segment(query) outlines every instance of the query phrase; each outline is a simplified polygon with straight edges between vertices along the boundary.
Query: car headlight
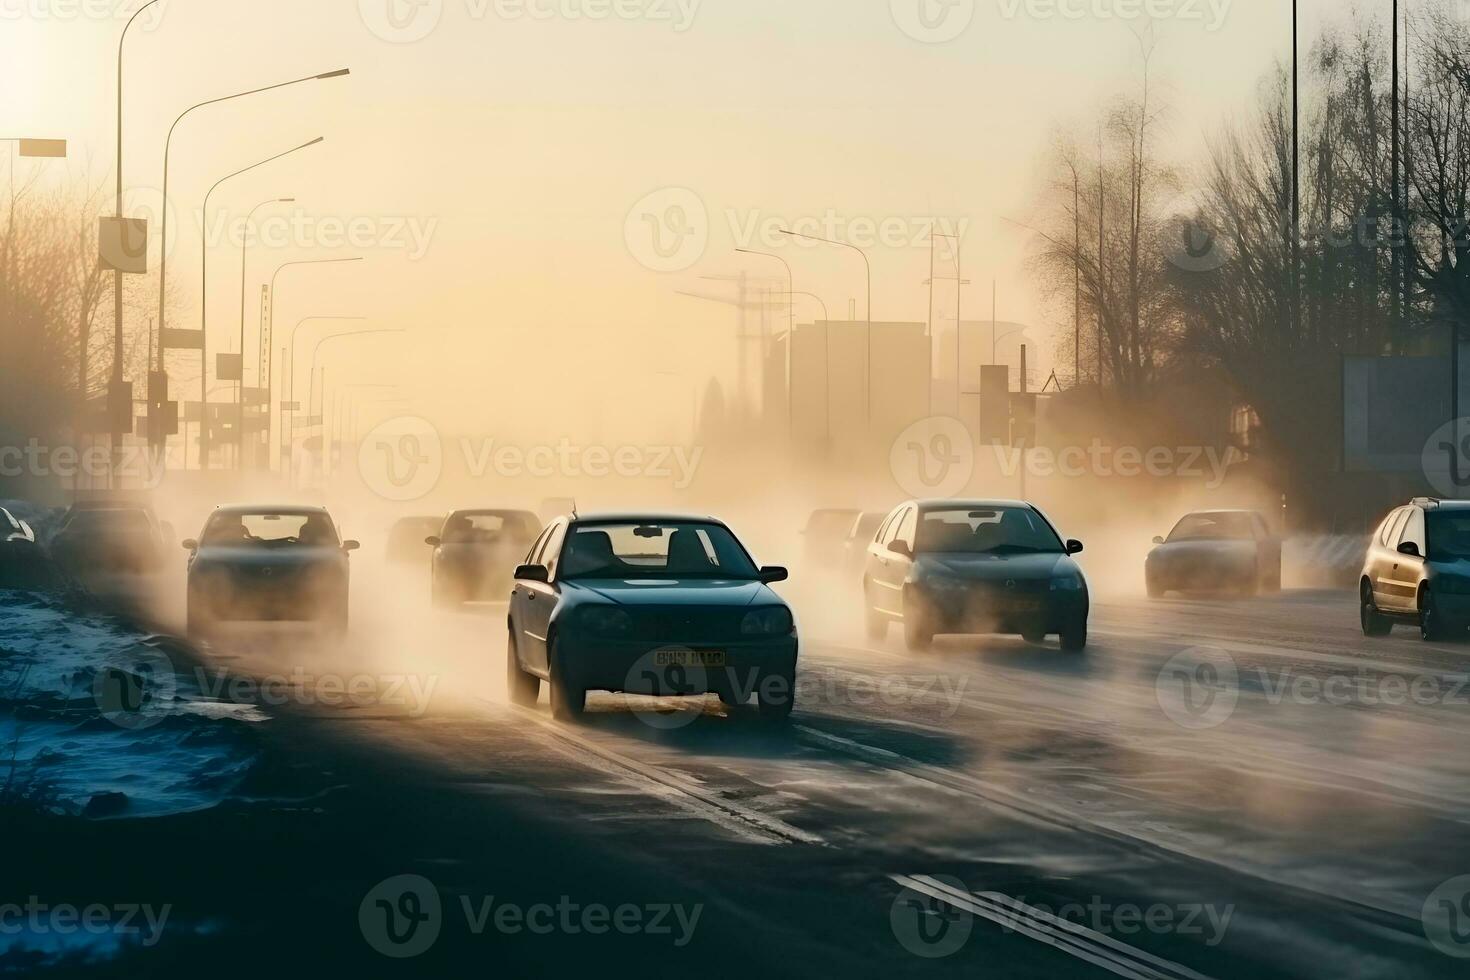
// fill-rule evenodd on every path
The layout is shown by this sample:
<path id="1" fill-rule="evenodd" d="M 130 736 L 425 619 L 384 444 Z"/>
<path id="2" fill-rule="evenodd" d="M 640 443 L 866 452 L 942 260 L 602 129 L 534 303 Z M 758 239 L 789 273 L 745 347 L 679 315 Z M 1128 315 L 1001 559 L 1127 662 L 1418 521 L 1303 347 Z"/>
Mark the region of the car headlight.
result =
<path id="1" fill-rule="evenodd" d="M 1081 575 L 1066 575 L 1052 579 L 1050 589 L 1054 592 L 1072 592 L 1081 591 L 1085 586 Z"/>
<path id="2" fill-rule="evenodd" d="M 630 633 L 632 629 L 632 619 L 624 610 L 610 606 L 590 606 L 585 608 L 578 614 L 577 621 L 579 626 L 590 633 L 607 636 L 618 636 Z"/>
<path id="3" fill-rule="evenodd" d="M 1463 595 L 1470 595 L 1470 578 L 1458 576 L 1443 575 L 1437 577 L 1434 581 L 1434 586 L 1440 591 L 1446 594 Z"/>
<path id="4" fill-rule="evenodd" d="M 788 634 L 794 629 L 794 622 L 789 610 L 784 607 L 772 607 L 748 612 L 742 621 L 741 632 L 745 635 L 774 636 Z"/>

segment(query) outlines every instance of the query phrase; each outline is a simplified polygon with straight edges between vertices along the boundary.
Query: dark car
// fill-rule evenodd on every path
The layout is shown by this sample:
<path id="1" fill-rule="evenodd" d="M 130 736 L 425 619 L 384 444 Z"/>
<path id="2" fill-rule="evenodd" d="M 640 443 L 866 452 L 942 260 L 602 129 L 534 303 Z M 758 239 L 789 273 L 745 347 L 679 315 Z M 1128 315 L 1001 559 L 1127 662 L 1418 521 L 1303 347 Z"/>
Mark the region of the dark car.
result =
<path id="1" fill-rule="evenodd" d="M 862 515 L 861 510 L 848 508 L 829 508 L 813 511 L 809 516 L 805 527 L 799 532 L 802 538 L 804 559 L 809 565 L 835 568 L 840 566 L 844 546 L 855 523 Z"/>
<path id="2" fill-rule="evenodd" d="M 188 631 L 191 636 L 207 636 L 219 623 L 257 621 L 314 622 L 340 635 L 348 625 L 349 553 L 360 547 L 356 541 L 343 541 L 333 520 L 323 507 L 221 507 L 210 516 L 199 539 L 182 543 L 191 553 L 188 565 L 187 606 Z"/>
<path id="3" fill-rule="evenodd" d="M 541 523 L 534 513 L 514 510 L 464 510 L 451 513 L 437 532 L 424 540 L 432 549 L 431 589 L 434 604 L 442 608 L 455 606 L 474 601 L 503 601 L 511 586 L 514 570 L 530 545 L 542 531 Z"/>
<path id="4" fill-rule="evenodd" d="M 854 580 L 865 568 L 868 547 L 875 539 L 878 531 L 888 516 L 887 512 L 862 512 L 854 521 L 843 546 L 843 573 L 854 573 Z"/>
<path id="5" fill-rule="evenodd" d="M 1281 542 L 1270 530 L 1266 519 L 1257 512 L 1241 510 L 1221 510 L 1192 513 L 1181 519 L 1167 538 L 1154 538 L 1155 547 L 1145 561 L 1145 577 L 1148 596 L 1158 599 L 1170 591 L 1195 592 L 1235 592 L 1252 595 L 1262 591 L 1275 592 L 1281 589 Z"/>
<path id="6" fill-rule="evenodd" d="M 1371 537 L 1360 581 L 1361 628 L 1366 636 L 1386 636 L 1396 623 L 1417 624 L 1424 639 L 1430 642 L 1463 632 L 1470 623 L 1470 502 L 1419 498 L 1389 514 Z"/>
<path id="7" fill-rule="evenodd" d="M 31 589 L 54 587 L 57 583 L 57 577 L 49 557 L 39 544 L 35 533 L 26 520 L 17 517 L 8 509 L 0 507 L 0 588 Z"/>
<path id="8" fill-rule="evenodd" d="M 1042 642 L 1048 634 L 1059 634 L 1063 650 L 1080 651 L 1086 647 L 1090 606 L 1088 584 L 1073 557 L 1084 549 L 1079 541 L 1063 541 L 1047 518 L 1035 507 L 1022 501 L 910 501 L 891 511 L 868 550 L 863 580 L 868 634 L 874 639 L 884 638 L 891 622 L 902 622 L 907 645 L 914 650 L 926 649 L 938 634 L 1019 634 L 1031 642 Z"/>
<path id="9" fill-rule="evenodd" d="M 512 701 L 524 705 L 535 703 L 541 681 L 548 681 L 554 716 L 566 720 L 582 714 L 588 690 L 679 696 L 717 694 L 728 705 L 745 705 L 753 694 L 762 717 L 788 718 L 793 706 L 798 640 L 792 610 L 769 586 L 788 577 L 785 568 L 758 566 L 726 524 L 711 518 L 616 516 L 559 518 L 544 531 L 516 573 L 509 614 L 508 679 Z"/>
<path id="10" fill-rule="evenodd" d="M 87 506 L 69 510 L 49 543 L 54 561 L 69 573 L 83 577 L 93 574 L 149 574 L 161 571 L 167 560 L 167 530 L 148 508 L 117 506 Z"/>
<path id="11" fill-rule="evenodd" d="M 395 522 L 389 530 L 385 547 L 385 556 L 391 564 L 421 566 L 428 563 L 430 555 L 424 546 L 426 538 L 438 534 L 445 520 L 442 516 L 421 516 L 403 518 Z"/>

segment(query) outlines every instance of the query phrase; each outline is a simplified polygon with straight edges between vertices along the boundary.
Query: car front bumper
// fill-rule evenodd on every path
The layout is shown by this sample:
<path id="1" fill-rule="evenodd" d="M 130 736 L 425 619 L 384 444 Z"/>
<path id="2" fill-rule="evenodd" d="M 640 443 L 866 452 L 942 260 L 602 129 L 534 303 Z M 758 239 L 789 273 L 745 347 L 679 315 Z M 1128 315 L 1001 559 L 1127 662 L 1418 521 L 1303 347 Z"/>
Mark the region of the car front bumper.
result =
<path id="1" fill-rule="evenodd" d="M 1012 592 L 1002 589 L 984 588 L 980 589 L 922 589 L 911 593 L 918 602 L 920 614 L 928 617 L 935 633 L 944 634 L 1027 633 L 1032 632 L 1057 633 L 1087 619 L 1091 602 L 1085 590 L 1065 591 Z"/>
<path id="2" fill-rule="evenodd" d="M 682 643 L 584 636 L 570 633 L 558 635 L 554 654 L 569 683 L 585 689 L 652 695 L 695 695 L 712 693 L 751 692 L 768 683 L 789 683 L 794 679 L 799 643 L 795 635 L 730 641 L 694 640 Z"/>

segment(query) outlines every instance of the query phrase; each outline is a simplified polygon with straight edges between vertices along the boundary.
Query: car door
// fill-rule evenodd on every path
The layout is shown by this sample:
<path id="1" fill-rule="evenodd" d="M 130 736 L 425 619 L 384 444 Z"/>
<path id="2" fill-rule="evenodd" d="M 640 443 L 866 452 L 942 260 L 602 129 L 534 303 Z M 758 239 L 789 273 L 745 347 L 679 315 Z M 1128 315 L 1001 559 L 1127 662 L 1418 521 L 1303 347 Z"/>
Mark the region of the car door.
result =
<path id="1" fill-rule="evenodd" d="M 550 622 L 560 595 L 560 588 L 556 581 L 559 558 L 567 527 L 565 521 L 558 520 L 549 528 L 539 552 L 531 564 L 542 565 L 548 569 L 551 581 L 545 583 L 522 581 L 516 584 L 523 603 L 522 653 L 525 665 L 533 671 L 545 673 L 549 670 L 549 640 Z"/>
<path id="2" fill-rule="evenodd" d="M 1398 607 L 1407 612 L 1417 612 L 1419 587 L 1424 578 L 1427 541 L 1424 512 L 1419 507 L 1411 507 L 1394 543 L 1391 556 L 1394 590 L 1397 597 Z M 1407 542 L 1417 545 L 1418 556 L 1401 554 L 1398 549 Z"/>
<path id="3" fill-rule="evenodd" d="M 868 547 L 866 577 L 869 584 L 868 601 L 872 608 L 895 617 L 902 615 L 901 593 L 895 589 L 893 560 L 896 556 L 891 553 L 890 548 L 911 506 L 906 504 L 896 508 L 885 522 L 876 538 Z"/>
<path id="4" fill-rule="evenodd" d="M 1386 521 L 1372 548 L 1371 577 L 1376 603 L 1380 609 L 1398 612 L 1404 611 L 1400 591 L 1396 584 L 1398 557 L 1396 551 L 1399 534 L 1408 516 L 1408 508 L 1400 508 Z"/>
<path id="5" fill-rule="evenodd" d="M 528 619 L 532 611 L 530 607 L 530 584 L 518 579 L 513 582 L 509 611 L 510 627 L 514 635 L 523 665 L 529 666 L 532 662 L 529 652 L 531 641 L 527 635 Z M 553 527 L 547 527 L 532 544 L 522 563 L 526 565 L 534 565 L 539 563 L 539 558 L 552 531 Z"/>

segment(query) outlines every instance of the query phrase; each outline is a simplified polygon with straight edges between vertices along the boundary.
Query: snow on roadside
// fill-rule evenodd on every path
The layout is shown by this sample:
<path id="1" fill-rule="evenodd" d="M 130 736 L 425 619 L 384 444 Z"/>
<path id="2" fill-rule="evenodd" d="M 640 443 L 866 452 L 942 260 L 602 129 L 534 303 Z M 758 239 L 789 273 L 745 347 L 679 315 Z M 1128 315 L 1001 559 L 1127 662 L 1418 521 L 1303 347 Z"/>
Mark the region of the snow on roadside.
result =
<path id="1" fill-rule="evenodd" d="M 142 634 L 113 617 L 77 609 L 59 599 L 42 594 L 0 590 L 0 805 L 101 818 L 151 816 L 205 809 L 223 801 L 246 775 L 257 756 L 247 727 L 265 717 L 249 706 L 223 705 L 205 700 L 192 682 L 180 651 L 168 638 Z"/>

